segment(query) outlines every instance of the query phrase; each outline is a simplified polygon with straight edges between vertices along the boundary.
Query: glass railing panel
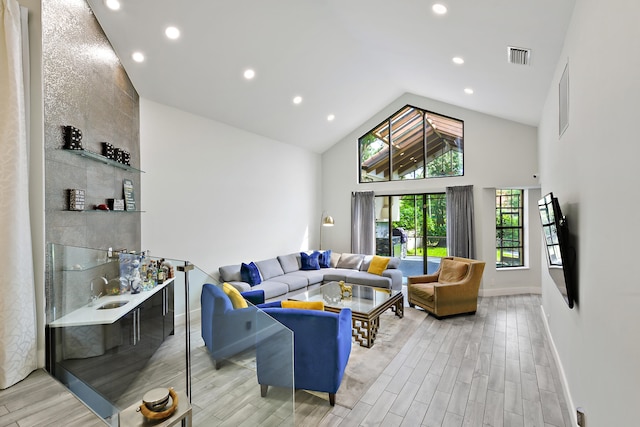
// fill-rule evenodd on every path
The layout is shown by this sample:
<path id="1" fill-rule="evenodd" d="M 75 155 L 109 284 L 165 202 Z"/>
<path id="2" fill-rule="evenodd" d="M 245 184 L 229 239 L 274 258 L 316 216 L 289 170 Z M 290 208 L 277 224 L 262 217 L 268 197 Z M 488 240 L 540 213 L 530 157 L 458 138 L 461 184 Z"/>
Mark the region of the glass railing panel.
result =
<path id="1" fill-rule="evenodd" d="M 293 333 L 251 303 L 245 308 L 232 309 L 221 296 L 224 292 L 222 283 L 197 267 L 191 271 L 189 278 L 191 341 L 191 395 L 194 408 L 194 426 L 225 424 L 234 425 L 260 425 L 269 417 L 273 422 L 268 423 L 281 426 L 294 426 L 293 339 Z M 261 388 L 258 382 L 257 358 L 260 348 L 270 350 L 261 354 L 268 356 L 260 360 L 261 369 L 276 372 L 281 382 L 281 387 L 270 387 L 266 396 L 261 397 Z M 215 294 L 202 297 L 204 307 L 200 302 L 204 288 L 213 286 L 218 290 L 209 289 Z"/>
<path id="2" fill-rule="evenodd" d="M 126 408 L 139 406 L 145 393 L 156 388 L 172 388 L 185 396 L 193 406 L 193 426 L 221 423 L 239 424 L 259 420 L 267 411 L 282 425 L 294 425 L 293 355 L 293 334 L 250 303 L 247 308 L 228 313 L 218 310 L 219 316 L 209 316 L 211 329 L 228 337 L 224 345 L 234 350 L 216 359 L 203 340 L 200 302 L 203 286 L 208 283 L 220 290 L 222 285 L 200 269 L 184 261 L 137 254 L 120 254 L 102 250 L 55 245 L 50 245 L 49 252 L 47 294 L 47 369 L 112 426 L 119 425 L 118 414 Z M 267 397 L 261 397 L 256 368 L 256 349 L 262 343 L 275 343 L 278 350 L 277 365 L 266 365 L 270 369 L 278 369 L 283 380 L 284 387 L 270 387 Z"/>

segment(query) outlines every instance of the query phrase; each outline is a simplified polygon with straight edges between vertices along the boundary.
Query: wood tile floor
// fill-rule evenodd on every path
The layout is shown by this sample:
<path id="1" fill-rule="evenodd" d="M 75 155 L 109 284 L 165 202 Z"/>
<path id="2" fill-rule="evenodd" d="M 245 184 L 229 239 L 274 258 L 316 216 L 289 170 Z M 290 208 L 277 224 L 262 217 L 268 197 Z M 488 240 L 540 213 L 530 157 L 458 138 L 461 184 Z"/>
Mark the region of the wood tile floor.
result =
<path id="1" fill-rule="evenodd" d="M 425 315 L 425 320 L 352 409 L 341 406 L 339 400 L 332 409 L 326 401 L 305 392 L 296 392 L 295 426 L 392 426 L 567 427 L 571 424 L 559 381 L 559 377 L 546 337 L 540 311 L 540 295 L 480 298 L 476 316 L 461 316 L 440 320 Z M 42 371 L 36 371 L 25 380 L 7 390 L 0 390 L 0 426 L 94 426 L 104 425 L 72 395 Z M 198 346 L 199 325 L 195 325 L 192 335 L 193 355 L 193 372 L 194 426 L 233 425 L 291 425 L 285 411 L 269 408 L 268 399 L 255 399 L 257 410 L 252 414 L 235 411 L 227 404 L 227 416 L 209 414 L 205 402 L 225 387 L 216 388 L 215 384 L 224 384 L 221 375 L 231 375 L 237 382 L 234 388 L 235 400 L 246 408 L 254 404 L 238 395 L 257 389 L 255 374 L 243 375 L 244 368 L 221 369 L 217 374 L 211 367 L 205 352 Z M 183 359 L 177 350 L 184 338 L 177 335 L 160 354 L 164 366 Z M 246 385 L 241 381 L 246 375 Z"/>
<path id="2" fill-rule="evenodd" d="M 550 351 L 541 317 L 541 298 L 538 294 L 513 296 L 480 298 L 478 311 L 475 316 L 461 316 L 440 320 L 429 316 L 352 410 L 337 406 L 321 420 L 304 420 L 304 425 L 337 426 L 367 426 L 518 427 L 569 427 L 571 423 L 559 380 L 559 375 Z"/>

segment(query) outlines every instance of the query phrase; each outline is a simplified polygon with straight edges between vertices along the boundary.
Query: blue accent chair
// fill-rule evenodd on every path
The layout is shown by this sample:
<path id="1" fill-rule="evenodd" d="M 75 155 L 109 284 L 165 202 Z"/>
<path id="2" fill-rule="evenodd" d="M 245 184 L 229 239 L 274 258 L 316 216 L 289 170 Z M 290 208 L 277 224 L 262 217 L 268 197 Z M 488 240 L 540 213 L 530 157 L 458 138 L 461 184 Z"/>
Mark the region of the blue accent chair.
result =
<path id="1" fill-rule="evenodd" d="M 256 319 L 257 307 L 250 305 L 246 308 L 234 309 L 230 299 L 220 287 L 212 284 L 204 284 L 201 293 L 201 335 L 214 361 L 216 370 L 220 368 L 221 360 L 237 354 L 254 346 L 256 341 Z M 264 292 L 259 290 L 240 293 L 251 304 L 259 304 L 264 302 Z"/>
<path id="2" fill-rule="evenodd" d="M 261 397 L 266 396 L 269 385 L 329 393 L 330 406 L 335 406 L 335 395 L 340 386 L 351 351 L 352 339 L 352 314 L 350 309 L 343 309 L 339 314 L 324 311 L 288 308 L 279 308 L 279 302 L 261 305 L 260 309 L 293 332 L 293 352 L 294 358 L 292 379 L 289 365 L 283 362 L 283 358 L 291 358 L 290 333 L 288 338 L 289 348 L 287 348 L 287 336 L 278 339 L 277 336 L 260 340 L 257 345 L 256 357 L 258 382 L 261 387 Z"/>

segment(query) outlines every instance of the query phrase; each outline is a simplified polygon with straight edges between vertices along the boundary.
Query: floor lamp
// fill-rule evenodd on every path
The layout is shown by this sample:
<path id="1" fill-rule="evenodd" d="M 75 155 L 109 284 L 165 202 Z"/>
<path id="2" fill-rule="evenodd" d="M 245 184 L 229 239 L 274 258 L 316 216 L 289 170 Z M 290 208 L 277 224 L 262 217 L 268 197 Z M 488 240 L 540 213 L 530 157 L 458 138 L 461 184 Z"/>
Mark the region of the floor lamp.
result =
<path id="1" fill-rule="evenodd" d="M 323 212 L 321 219 L 320 236 L 320 248 L 318 249 L 322 250 L 322 231 L 324 227 L 330 227 L 334 226 L 334 220 L 330 215 L 326 215 L 326 212 Z"/>

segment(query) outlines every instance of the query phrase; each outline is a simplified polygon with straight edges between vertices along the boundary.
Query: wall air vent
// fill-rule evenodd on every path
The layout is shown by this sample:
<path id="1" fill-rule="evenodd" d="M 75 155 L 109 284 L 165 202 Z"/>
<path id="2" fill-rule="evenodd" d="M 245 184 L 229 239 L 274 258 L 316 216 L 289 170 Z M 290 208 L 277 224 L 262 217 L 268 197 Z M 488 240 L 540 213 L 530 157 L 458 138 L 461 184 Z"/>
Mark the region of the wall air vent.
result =
<path id="1" fill-rule="evenodd" d="M 524 65 L 530 65 L 530 59 L 531 51 L 530 49 L 520 48 L 509 46 L 508 49 L 508 62 L 513 64 Z"/>

